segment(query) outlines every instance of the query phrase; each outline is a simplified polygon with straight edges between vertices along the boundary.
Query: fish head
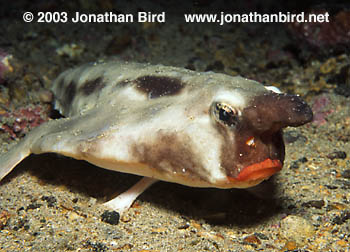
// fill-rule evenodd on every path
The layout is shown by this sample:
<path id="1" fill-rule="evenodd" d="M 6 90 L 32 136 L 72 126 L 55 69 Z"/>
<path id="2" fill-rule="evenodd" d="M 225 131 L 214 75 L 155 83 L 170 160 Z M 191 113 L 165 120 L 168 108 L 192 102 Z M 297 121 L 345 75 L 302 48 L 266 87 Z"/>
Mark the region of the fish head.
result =
<path id="1" fill-rule="evenodd" d="M 231 91 L 225 90 L 226 96 L 218 96 L 212 103 L 210 107 L 210 114 L 212 122 L 222 140 L 220 155 L 220 165 L 227 177 L 224 183 L 234 187 L 250 187 L 263 181 L 282 169 L 285 155 L 285 149 L 282 129 L 289 126 L 296 127 L 311 121 L 313 116 L 311 108 L 299 96 L 269 91 L 259 92 L 254 95 L 248 95 L 247 91 L 239 89 Z M 236 97 L 237 93 L 244 98 L 244 104 L 239 104 L 236 99 L 227 99 L 229 92 Z"/>

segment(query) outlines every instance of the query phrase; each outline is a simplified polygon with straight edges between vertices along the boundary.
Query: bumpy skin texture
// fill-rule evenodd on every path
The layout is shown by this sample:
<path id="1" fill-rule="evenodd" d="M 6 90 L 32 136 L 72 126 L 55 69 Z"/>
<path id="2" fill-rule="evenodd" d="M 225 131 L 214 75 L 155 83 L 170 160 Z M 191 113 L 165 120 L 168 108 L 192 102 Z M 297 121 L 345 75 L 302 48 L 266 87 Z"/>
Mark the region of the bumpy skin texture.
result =
<path id="1" fill-rule="evenodd" d="M 312 120 L 312 112 L 309 106 L 297 96 L 273 93 L 260 84 L 254 81 L 211 72 L 199 73 L 181 68 L 115 61 L 88 64 L 62 73 L 53 84 L 53 91 L 56 97 L 56 107 L 66 118 L 50 121 L 30 132 L 24 140 L 0 158 L 0 179 L 4 177 L 23 159 L 31 153 L 53 152 L 78 159 L 82 159 L 104 168 L 197 187 L 242 188 L 255 185 L 281 169 L 284 158 L 284 147 L 281 129 L 287 126 L 299 126 Z"/>

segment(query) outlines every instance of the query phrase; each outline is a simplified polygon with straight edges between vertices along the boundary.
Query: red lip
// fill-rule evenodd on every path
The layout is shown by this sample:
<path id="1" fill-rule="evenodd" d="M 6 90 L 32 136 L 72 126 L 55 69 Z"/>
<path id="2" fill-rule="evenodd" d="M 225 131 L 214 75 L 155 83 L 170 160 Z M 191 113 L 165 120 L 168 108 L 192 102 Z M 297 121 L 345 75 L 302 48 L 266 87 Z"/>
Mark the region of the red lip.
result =
<path id="1" fill-rule="evenodd" d="M 268 159 L 265 160 L 261 162 L 250 165 L 242 169 L 242 170 L 235 179 L 239 181 L 248 181 L 260 179 L 266 179 L 282 169 L 282 164 L 280 160 L 272 160 L 268 158 Z"/>

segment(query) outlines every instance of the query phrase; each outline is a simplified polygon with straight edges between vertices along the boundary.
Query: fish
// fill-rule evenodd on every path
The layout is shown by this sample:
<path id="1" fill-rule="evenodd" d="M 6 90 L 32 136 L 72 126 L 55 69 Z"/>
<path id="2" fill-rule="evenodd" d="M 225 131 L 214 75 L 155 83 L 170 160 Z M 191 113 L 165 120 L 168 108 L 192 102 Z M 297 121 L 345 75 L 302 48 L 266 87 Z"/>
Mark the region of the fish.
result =
<path id="1" fill-rule="evenodd" d="M 126 212 L 141 193 L 158 180 L 176 183 L 192 187 L 217 188 L 250 188 L 267 179 L 282 169 L 285 156 L 285 148 L 283 138 L 283 129 L 289 126 L 298 127 L 311 121 L 313 116 L 312 110 L 300 96 L 282 93 L 277 88 L 265 86 L 258 82 L 241 77 L 211 72 L 198 72 L 178 67 L 114 60 L 101 60 L 66 70 L 53 81 L 54 107 L 65 117 L 51 120 L 33 129 L 17 144 L 0 156 L 0 180 L 13 170 L 17 164 L 31 154 L 54 153 L 80 160 L 84 160 L 104 169 L 143 176 L 143 178 L 128 190 L 103 204 L 120 213 Z"/>

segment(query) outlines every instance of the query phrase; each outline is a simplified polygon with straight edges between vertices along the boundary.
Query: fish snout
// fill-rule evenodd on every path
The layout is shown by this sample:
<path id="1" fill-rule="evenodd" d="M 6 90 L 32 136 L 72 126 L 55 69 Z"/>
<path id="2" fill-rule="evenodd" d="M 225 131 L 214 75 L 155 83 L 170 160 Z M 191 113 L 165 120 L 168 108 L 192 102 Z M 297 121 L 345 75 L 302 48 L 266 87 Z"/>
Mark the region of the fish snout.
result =
<path id="1" fill-rule="evenodd" d="M 288 126 L 297 127 L 312 121 L 313 115 L 311 108 L 300 96 L 288 94 L 269 92 L 255 97 L 251 100 L 250 104 L 243 112 L 244 121 L 248 124 L 253 131 L 262 132 L 275 132 Z"/>

